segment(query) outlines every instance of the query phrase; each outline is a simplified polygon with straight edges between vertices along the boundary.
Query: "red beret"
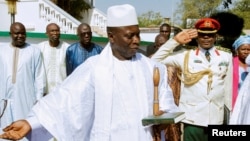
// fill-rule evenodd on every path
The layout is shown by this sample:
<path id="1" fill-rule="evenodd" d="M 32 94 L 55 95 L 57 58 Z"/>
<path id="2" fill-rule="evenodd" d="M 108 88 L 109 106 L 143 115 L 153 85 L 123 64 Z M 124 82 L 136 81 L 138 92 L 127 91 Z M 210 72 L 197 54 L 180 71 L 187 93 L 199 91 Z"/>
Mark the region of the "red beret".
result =
<path id="1" fill-rule="evenodd" d="M 210 18 L 205 18 L 198 20 L 195 25 L 195 28 L 199 31 L 197 32 L 204 33 L 216 33 L 220 28 L 220 24 L 217 20 Z"/>

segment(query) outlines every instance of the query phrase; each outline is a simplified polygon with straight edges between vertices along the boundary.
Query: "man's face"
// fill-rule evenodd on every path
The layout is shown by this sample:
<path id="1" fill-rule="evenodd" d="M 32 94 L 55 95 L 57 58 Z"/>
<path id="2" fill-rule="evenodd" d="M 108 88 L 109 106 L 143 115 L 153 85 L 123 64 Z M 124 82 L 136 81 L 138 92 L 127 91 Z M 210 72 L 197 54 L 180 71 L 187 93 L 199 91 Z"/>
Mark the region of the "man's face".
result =
<path id="1" fill-rule="evenodd" d="M 157 38 L 156 38 L 155 42 L 155 46 L 157 49 L 163 45 L 168 39 L 166 37 L 160 36 Z"/>
<path id="2" fill-rule="evenodd" d="M 167 26 L 164 26 L 160 28 L 160 34 L 163 34 L 166 35 L 169 39 L 171 31 L 171 27 Z"/>
<path id="3" fill-rule="evenodd" d="M 245 60 L 248 55 L 249 53 L 250 55 L 250 44 L 244 44 L 240 46 L 237 50 L 237 54 L 239 58 L 239 60 L 243 61 L 244 63 L 245 61 Z"/>
<path id="4" fill-rule="evenodd" d="M 18 47 L 23 47 L 24 43 L 25 45 L 26 37 L 26 31 L 25 27 L 19 24 L 17 24 L 12 27 L 10 32 L 12 40 L 12 45 Z"/>
<path id="5" fill-rule="evenodd" d="M 131 59 L 132 56 L 134 56 L 139 48 L 140 38 L 140 31 L 138 25 L 131 25 L 133 26 L 119 27 L 118 27 L 109 32 L 109 38 L 114 56 L 118 58 L 120 60 L 126 60 Z"/>
<path id="6" fill-rule="evenodd" d="M 91 29 L 87 26 L 83 25 L 78 31 L 78 35 L 80 39 L 80 41 L 83 46 L 88 45 L 91 43 L 92 35 Z"/>
<path id="7" fill-rule="evenodd" d="M 60 36 L 60 29 L 57 25 L 53 24 L 52 25 L 48 25 L 50 26 L 48 27 L 46 33 L 49 38 L 50 41 L 53 42 L 59 42 Z"/>
<path id="8" fill-rule="evenodd" d="M 214 46 L 214 44 L 216 40 L 216 34 L 214 33 L 208 33 L 210 34 L 204 33 L 200 33 L 198 32 L 197 42 L 200 47 L 204 49 L 208 49 Z"/>

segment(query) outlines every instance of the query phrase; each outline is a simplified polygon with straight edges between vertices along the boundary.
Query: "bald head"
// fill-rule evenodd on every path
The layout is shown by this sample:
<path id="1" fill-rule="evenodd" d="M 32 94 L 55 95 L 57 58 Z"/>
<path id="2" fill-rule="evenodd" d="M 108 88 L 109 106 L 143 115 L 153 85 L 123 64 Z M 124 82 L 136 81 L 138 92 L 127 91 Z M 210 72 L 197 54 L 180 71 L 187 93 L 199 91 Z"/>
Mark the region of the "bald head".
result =
<path id="1" fill-rule="evenodd" d="M 18 22 L 14 22 L 16 23 L 11 24 L 10 29 L 10 33 L 12 40 L 12 45 L 16 47 L 22 48 L 25 44 L 26 38 L 26 31 L 25 27 L 22 23 Z"/>
<path id="2" fill-rule="evenodd" d="M 11 24 L 10 28 L 10 32 L 11 32 L 16 29 L 24 29 L 26 33 L 26 31 L 25 27 L 22 23 L 18 22 L 14 22 L 16 23 Z"/>
<path id="3" fill-rule="evenodd" d="M 54 28 L 59 29 L 60 32 L 60 27 L 55 23 L 51 23 L 47 25 L 46 30 L 47 34 L 50 30 L 50 29 Z"/>
<path id="4" fill-rule="evenodd" d="M 91 32 L 91 28 L 89 24 L 85 23 L 82 23 L 78 26 L 77 31 L 77 35 L 80 35 L 83 30 L 87 30 Z"/>
<path id="5" fill-rule="evenodd" d="M 168 39 L 168 37 L 166 35 L 162 34 L 158 34 L 155 38 L 155 47 L 158 48 L 164 44 Z"/>
<path id="6" fill-rule="evenodd" d="M 49 39 L 49 43 L 51 47 L 57 47 L 60 43 L 60 27 L 55 23 L 51 23 L 47 25 L 46 29 L 46 33 Z"/>
<path id="7" fill-rule="evenodd" d="M 92 33 L 90 25 L 86 23 L 83 23 L 79 25 L 77 29 L 77 35 L 79 36 L 81 45 L 83 46 L 81 47 L 87 47 L 91 45 Z"/>

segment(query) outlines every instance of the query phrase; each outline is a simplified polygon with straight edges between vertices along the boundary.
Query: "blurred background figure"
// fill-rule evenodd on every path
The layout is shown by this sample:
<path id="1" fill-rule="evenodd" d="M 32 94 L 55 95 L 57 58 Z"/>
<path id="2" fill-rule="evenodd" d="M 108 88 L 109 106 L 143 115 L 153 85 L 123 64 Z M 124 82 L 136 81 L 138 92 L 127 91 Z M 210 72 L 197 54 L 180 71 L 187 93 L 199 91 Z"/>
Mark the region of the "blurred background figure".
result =
<path id="1" fill-rule="evenodd" d="M 160 33 L 155 37 L 154 46 L 156 52 L 161 46 L 162 45 L 168 40 L 167 36 L 163 35 L 165 34 L 160 34 Z M 154 54 L 152 54 L 147 57 L 150 57 Z"/>
<path id="2" fill-rule="evenodd" d="M 171 26 L 169 24 L 165 23 L 164 23 L 160 26 L 159 30 L 159 34 L 161 34 L 165 35 L 168 40 L 170 38 L 171 30 Z M 151 44 L 149 44 L 146 48 L 146 56 L 150 56 L 157 51 L 157 48 L 155 48 L 155 44 L 153 43 Z"/>

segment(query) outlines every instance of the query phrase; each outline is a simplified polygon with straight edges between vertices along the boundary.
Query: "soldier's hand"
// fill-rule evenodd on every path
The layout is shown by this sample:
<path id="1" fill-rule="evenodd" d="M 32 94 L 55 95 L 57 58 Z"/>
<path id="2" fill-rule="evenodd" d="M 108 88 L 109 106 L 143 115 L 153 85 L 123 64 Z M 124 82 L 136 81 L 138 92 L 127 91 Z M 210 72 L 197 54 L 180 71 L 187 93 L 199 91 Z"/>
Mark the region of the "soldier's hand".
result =
<path id="1" fill-rule="evenodd" d="M 195 29 L 186 29 L 188 30 L 184 30 L 179 33 L 175 36 L 174 35 L 174 40 L 175 40 L 181 44 L 186 44 L 192 40 L 192 39 L 197 37 L 198 35 L 197 30 Z"/>
<path id="2" fill-rule="evenodd" d="M 5 139 L 13 140 L 17 140 L 21 139 L 27 135 L 31 130 L 31 126 L 29 124 L 26 120 L 19 120 L 15 122 L 14 122 L 10 125 L 6 127 L 3 129 L 4 133 L 0 135 L 0 138 Z"/>

